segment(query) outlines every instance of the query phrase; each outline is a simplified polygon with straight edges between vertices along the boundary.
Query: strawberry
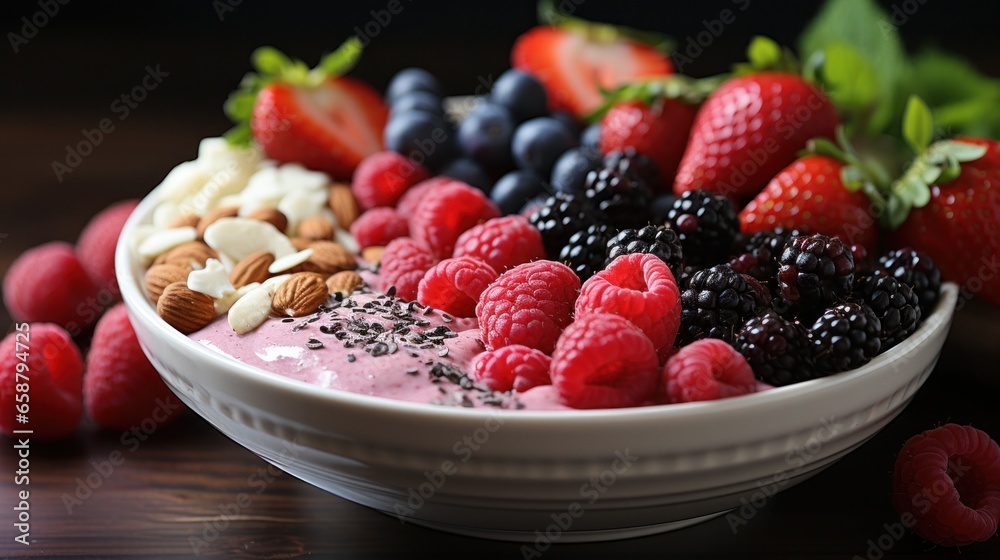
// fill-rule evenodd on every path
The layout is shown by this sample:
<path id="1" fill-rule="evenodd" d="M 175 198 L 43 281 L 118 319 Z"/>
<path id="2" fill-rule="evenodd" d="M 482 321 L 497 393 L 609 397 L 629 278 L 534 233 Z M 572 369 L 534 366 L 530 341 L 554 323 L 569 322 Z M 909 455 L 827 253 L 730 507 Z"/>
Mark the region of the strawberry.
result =
<path id="1" fill-rule="evenodd" d="M 536 26 L 517 38 L 512 48 L 512 66 L 535 76 L 544 86 L 548 94 L 551 110 L 566 110 L 581 118 L 596 110 L 603 103 L 602 90 L 610 90 L 639 78 L 673 74 L 674 67 L 669 57 L 661 50 L 663 42 L 650 34 L 559 15 L 557 24 Z"/>
<path id="2" fill-rule="evenodd" d="M 685 152 L 681 160 L 674 184 L 675 195 L 691 190 L 708 190 L 727 195 L 740 204 L 757 195 L 777 173 L 793 162 L 808 140 L 817 137 L 833 138 L 838 119 L 837 110 L 823 92 L 796 74 L 778 71 L 762 71 L 736 77 L 725 82 L 705 100 L 697 114 Z"/>
<path id="3" fill-rule="evenodd" d="M 605 154 L 631 147 L 639 153 L 649 157 L 656 165 L 665 184 L 671 184 L 687 142 L 687 134 L 693 122 L 697 107 L 676 99 L 666 99 L 657 107 L 651 107 L 640 102 L 633 102 L 617 105 L 609 110 L 602 120 L 600 150 Z"/>
<path id="4" fill-rule="evenodd" d="M 789 230 L 795 229 L 837 237 L 849 245 L 862 245 L 870 254 L 876 250 L 879 232 L 869 197 L 861 190 L 849 191 L 841 179 L 845 164 L 832 157 L 814 154 L 801 157 L 778 173 L 756 197 L 742 209 L 739 215 L 742 233 L 749 235 L 759 231 L 782 227 Z"/>
<path id="5" fill-rule="evenodd" d="M 926 177 L 928 164 L 947 152 L 954 159 L 945 165 L 958 163 L 958 175 L 950 179 L 947 169 L 942 171 L 942 176 L 921 189 L 929 189 L 925 205 L 918 201 L 900 226 L 889 238 L 893 247 L 908 246 L 925 253 L 938 265 L 944 280 L 962 284 L 969 291 L 996 305 L 1000 305 L 1000 174 L 1000 142 L 978 138 L 962 137 L 932 145 L 914 163 L 898 185 L 914 186 L 913 179 L 922 174 Z"/>
<path id="6" fill-rule="evenodd" d="M 335 52 L 324 57 L 316 68 L 309 70 L 302 61 L 291 60 L 273 48 L 264 47 L 256 50 L 250 58 L 258 73 L 247 75 L 236 92 L 226 101 L 226 112 L 238 125 L 225 136 L 234 144 L 248 144 L 255 140 L 269 158 L 282 162 L 296 162 L 308 168 L 328 173 L 336 180 L 348 181 L 357 165 L 367 156 L 383 149 L 382 134 L 389 112 L 379 92 L 364 82 L 344 75 L 356 62 L 361 50 L 360 42 L 354 38 L 349 40 Z"/>

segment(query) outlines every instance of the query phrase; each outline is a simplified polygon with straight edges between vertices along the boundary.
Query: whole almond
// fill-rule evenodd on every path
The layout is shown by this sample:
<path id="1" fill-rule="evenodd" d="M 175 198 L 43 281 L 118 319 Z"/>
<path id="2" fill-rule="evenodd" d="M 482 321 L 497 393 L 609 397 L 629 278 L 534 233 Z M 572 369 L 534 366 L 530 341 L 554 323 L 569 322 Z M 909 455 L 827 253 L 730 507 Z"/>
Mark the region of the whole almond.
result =
<path id="1" fill-rule="evenodd" d="M 230 283 L 237 289 L 255 282 L 263 282 L 271 276 L 268 269 L 276 260 L 275 256 L 271 253 L 266 251 L 259 251 L 250 254 L 234 266 L 229 275 Z"/>
<path id="2" fill-rule="evenodd" d="M 198 215 L 191 213 L 179 216 L 170 222 L 168 226 L 170 229 L 182 227 L 197 227 L 197 226 L 201 219 Z"/>
<path id="3" fill-rule="evenodd" d="M 329 277 L 326 282 L 328 292 L 332 295 L 338 293 L 349 295 L 364 285 L 364 279 L 355 271 L 341 271 Z"/>
<path id="4" fill-rule="evenodd" d="M 280 232 L 285 233 L 288 227 L 288 220 L 284 213 L 273 207 L 269 206 L 263 206 L 251 212 L 244 217 L 270 223 Z"/>
<path id="5" fill-rule="evenodd" d="M 189 267 L 185 267 L 177 264 L 165 263 L 166 264 L 155 265 L 149 268 L 145 275 L 145 285 L 148 293 L 155 304 L 158 301 L 165 288 L 171 284 L 177 282 L 186 282 L 188 275 L 191 271 Z"/>
<path id="6" fill-rule="evenodd" d="M 203 238 L 206 229 L 213 223 L 219 219 L 230 217 L 238 217 L 239 206 L 225 206 L 213 209 L 204 215 L 198 223 L 197 230 L 199 239 Z"/>
<path id="7" fill-rule="evenodd" d="M 210 296 L 191 290 L 187 287 L 186 282 L 175 282 L 168 285 L 163 291 L 157 303 L 157 312 L 167 323 L 183 334 L 190 334 L 210 324 L 216 316 L 214 302 Z"/>
<path id="8" fill-rule="evenodd" d="M 272 310 L 279 315 L 291 317 L 300 317 L 314 312 L 322 304 L 327 301 L 329 295 L 324 277 L 319 274 L 308 272 L 300 272 L 291 275 L 286 281 L 281 284 L 275 292 L 272 301 Z"/>
<path id="9" fill-rule="evenodd" d="M 301 251 L 306 249 L 310 247 L 314 241 L 314 240 L 303 237 L 293 237 L 289 239 L 293 246 L 297 251 Z"/>
<path id="10" fill-rule="evenodd" d="M 336 242 L 328 241 L 316 241 L 309 246 L 314 252 L 304 264 L 307 270 L 327 275 L 331 275 L 344 270 L 353 270 L 357 268 L 357 261 L 353 254 Z"/>
<path id="11" fill-rule="evenodd" d="M 184 266 L 191 267 L 193 263 L 203 268 L 208 259 L 213 258 L 218 259 L 219 255 L 216 251 L 201 241 L 192 241 L 180 245 L 162 254 L 155 259 L 153 264 L 177 264 Z"/>
<path id="12" fill-rule="evenodd" d="M 329 240 L 333 238 L 334 234 L 334 226 L 332 222 L 326 218 L 321 216 L 311 216 L 300 221 L 297 230 L 298 236 L 313 240 Z"/>
<path id="13" fill-rule="evenodd" d="M 351 189 L 348 185 L 341 183 L 335 183 L 330 187 L 329 198 L 329 206 L 337 220 L 338 227 L 347 230 L 360 214 L 358 205 Z"/>
<path id="14" fill-rule="evenodd" d="M 385 250 L 385 246 L 371 246 L 364 248 L 361 252 L 361 258 L 368 263 L 374 265 L 378 265 Z"/>

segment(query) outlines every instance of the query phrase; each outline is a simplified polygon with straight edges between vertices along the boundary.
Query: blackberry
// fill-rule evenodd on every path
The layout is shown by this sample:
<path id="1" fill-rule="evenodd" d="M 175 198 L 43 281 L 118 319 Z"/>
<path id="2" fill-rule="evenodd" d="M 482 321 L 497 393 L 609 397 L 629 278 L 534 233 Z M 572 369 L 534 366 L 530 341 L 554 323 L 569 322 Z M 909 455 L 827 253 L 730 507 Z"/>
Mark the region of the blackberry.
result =
<path id="1" fill-rule="evenodd" d="M 823 313 L 813 324 L 809 331 L 809 342 L 815 367 L 820 373 L 831 374 L 856 368 L 866 364 L 879 353 L 881 346 L 880 332 L 881 324 L 874 311 L 865 303 L 846 302 L 827 309 Z"/>
<path id="2" fill-rule="evenodd" d="M 541 234 L 546 251 L 549 257 L 555 260 L 572 235 L 577 231 L 584 230 L 591 224 L 604 222 L 604 217 L 600 212 L 596 212 L 586 201 L 567 194 L 558 193 L 548 198 L 537 210 L 531 214 L 529 221 Z"/>
<path id="3" fill-rule="evenodd" d="M 647 225 L 639 229 L 624 229 L 607 242 L 607 264 L 622 255 L 637 253 L 644 253 L 653 254 L 666 263 L 675 277 L 679 275 L 683 266 L 683 252 L 677 233 L 664 226 Z"/>
<path id="4" fill-rule="evenodd" d="M 874 275 L 893 277 L 910 286 L 918 298 L 923 317 L 928 317 L 933 311 L 939 298 L 941 283 L 941 273 L 930 257 L 923 253 L 907 247 L 891 251 L 879 259 Z"/>
<path id="5" fill-rule="evenodd" d="M 606 224 L 594 224 L 572 235 L 559 253 L 559 261 L 571 268 L 583 282 L 604 268 L 607 257 L 608 243 L 611 235 Z"/>
<path id="6" fill-rule="evenodd" d="M 774 386 L 782 386 L 811 379 L 816 376 L 809 351 L 807 331 L 800 324 L 786 319 L 773 310 L 768 310 L 759 316 L 750 318 L 739 333 L 733 345 L 747 360 L 759 380 Z"/>
<path id="7" fill-rule="evenodd" d="M 884 276 L 868 276 L 859 281 L 853 297 L 856 301 L 868 304 L 879 318 L 881 325 L 881 351 L 883 352 L 899 343 L 915 331 L 922 316 L 918 298 L 910 286 L 892 277 Z"/>
<path id="8" fill-rule="evenodd" d="M 727 197 L 703 190 L 685 191 L 673 204 L 667 215 L 667 224 L 678 233 L 687 259 L 695 264 L 712 265 L 719 263 L 728 257 L 731 247 L 739 232 L 740 225 L 737 213 L 732 203 Z"/>
<path id="9" fill-rule="evenodd" d="M 694 275 L 694 274 L 703 269 L 702 267 L 686 264 L 681 269 L 679 273 L 676 277 L 678 288 L 682 291 L 686 289 L 690 284 L 690 280 Z"/>
<path id="10" fill-rule="evenodd" d="M 726 263 L 695 272 L 681 295 L 682 303 L 681 323 L 677 339 L 680 346 L 702 338 L 718 338 L 731 343 L 746 322 L 764 308 L 757 291 L 744 276 L 736 272 Z"/>
<path id="11" fill-rule="evenodd" d="M 851 292 L 854 282 L 854 261 L 851 251 L 839 238 L 815 234 L 806 236 L 793 236 L 785 246 L 779 259 L 778 284 L 778 297 L 774 307 L 784 314 L 794 314 L 804 321 L 812 321 L 825 309 L 842 302 Z"/>
<path id="12" fill-rule="evenodd" d="M 773 294 L 778 294 L 778 285 L 777 276 L 779 268 L 779 259 L 787 242 L 794 236 L 803 234 L 798 230 L 788 230 L 780 227 L 774 229 L 755 232 L 747 239 L 737 245 L 734 251 L 736 255 L 730 260 L 730 264 L 736 271 L 754 278 L 768 287 Z"/>
<path id="13" fill-rule="evenodd" d="M 584 197 L 607 216 L 607 223 L 614 228 L 621 229 L 640 227 L 648 223 L 652 193 L 638 166 L 638 156 L 633 149 L 622 152 L 612 152 L 606 156 L 601 168 L 589 172 L 586 179 Z"/>

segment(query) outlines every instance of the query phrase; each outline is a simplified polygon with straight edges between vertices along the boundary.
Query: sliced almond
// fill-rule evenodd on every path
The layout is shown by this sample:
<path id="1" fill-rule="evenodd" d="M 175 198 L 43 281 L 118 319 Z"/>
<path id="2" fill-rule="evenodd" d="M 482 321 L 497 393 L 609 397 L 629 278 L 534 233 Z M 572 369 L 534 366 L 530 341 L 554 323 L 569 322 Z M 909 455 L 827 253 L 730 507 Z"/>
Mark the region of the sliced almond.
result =
<path id="1" fill-rule="evenodd" d="M 338 228 L 335 233 L 334 240 L 346 249 L 353 254 L 358 254 L 361 249 L 360 245 L 351 233 L 345 229 Z"/>
<path id="2" fill-rule="evenodd" d="M 350 186 L 340 183 L 336 183 L 331 186 L 329 193 L 329 206 L 337 221 L 337 225 L 341 228 L 348 229 L 361 213 Z"/>
<path id="3" fill-rule="evenodd" d="M 313 240 L 331 240 L 334 235 L 334 226 L 332 222 L 321 216 L 311 216 L 300 221 L 297 230 L 298 236 Z"/>
<path id="4" fill-rule="evenodd" d="M 259 283 L 252 283 L 235 290 L 221 298 L 214 300 L 216 317 L 217 316 L 227 313 L 235 303 L 236 303 L 244 296 L 262 285 Z"/>
<path id="5" fill-rule="evenodd" d="M 332 295 L 339 293 L 349 295 L 364 286 L 364 279 L 355 271 L 341 271 L 329 277 L 326 282 L 328 292 Z"/>
<path id="6" fill-rule="evenodd" d="M 190 268 L 175 264 L 166 264 L 154 265 L 147 270 L 145 276 L 145 285 L 147 292 L 154 303 L 158 301 L 165 288 L 171 284 L 177 282 L 186 282 Z"/>
<path id="7" fill-rule="evenodd" d="M 197 227 L 198 238 L 204 238 L 206 229 L 220 219 L 238 216 L 239 210 L 239 206 L 222 206 L 214 209 L 205 214 L 200 220 Z"/>
<path id="8" fill-rule="evenodd" d="M 337 243 L 329 241 L 317 241 L 309 245 L 313 252 L 310 258 L 304 263 L 309 271 L 316 272 L 326 275 L 330 275 L 345 270 L 353 270 L 357 268 L 357 260 L 353 254 Z"/>
<path id="9" fill-rule="evenodd" d="M 268 269 L 275 260 L 274 255 L 266 251 L 257 251 L 249 255 L 242 260 L 238 262 L 230 272 L 229 279 L 231 283 L 235 288 L 239 289 L 247 285 L 257 282 L 264 282 L 271 275 Z"/>
<path id="10" fill-rule="evenodd" d="M 329 295 L 324 277 L 319 274 L 307 272 L 294 273 L 276 289 L 272 301 L 272 309 L 279 315 L 291 317 L 300 317 L 314 312 L 322 304 L 327 301 Z"/>
<path id="11" fill-rule="evenodd" d="M 201 218 L 195 214 L 190 213 L 175 217 L 168 225 L 167 228 L 195 227 L 196 228 Z"/>
<path id="12" fill-rule="evenodd" d="M 266 222 L 272 224 L 279 232 L 286 232 L 288 228 L 288 220 L 286 216 L 276 208 L 272 206 L 262 206 L 245 215 L 246 218 Z"/>
<path id="13" fill-rule="evenodd" d="M 168 324 L 184 334 L 190 334 L 210 324 L 215 317 L 215 307 L 213 299 L 209 296 L 189 289 L 185 282 L 176 282 L 166 286 L 157 303 L 157 312 Z"/>
<path id="14" fill-rule="evenodd" d="M 361 259 L 372 265 L 379 265 L 382 255 L 385 250 L 385 246 L 371 246 L 364 248 L 361 252 Z"/>
<path id="15" fill-rule="evenodd" d="M 314 251 L 311 247 L 290 255 L 278 259 L 269 266 L 268 271 L 271 274 L 277 274 L 292 271 L 310 259 Z"/>
<path id="16" fill-rule="evenodd" d="M 203 269 L 194 271 L 190 273 L 187 280 L 187 284 L 190 289 L 197 292 L 205 294 L 215 299 L 221 298 L 235 291 L 235 289 L 229 280 L 227 271 L 224 265 L 217 259 L 209 259 Z"/>
<path id="17" fill-rule="evenodd" d="M 218 258 L 219 254 L 214 250 L 204 243 L 199 241 L 191 241 L 180 245 L 161 255 L 154 261 L 154 264 L 172 264 L 194 268 L 203 268 L 209 259 Z"/>
<path id="18" fill-rule="evenodd" d="M 272 253 L 278 259 L 296 252 L 287 236 L 282 233 L 269 223 L 245 218 L 232 217 L 219 219 L 206 230 L 204 238 L 206 244 L 215 249 L 221 254 L 225 255 L 234 262 L 238 262 L 252 253 L 259 251 L 266 251 Z"/>
<path id="19" fill-rule="evenodd" d="M 179 246 L 197 239 L 197 231 L 192 227 L 186 227 L 182 228 L 164 229 L 153 233 L 144 239 L 138 246 L 138 252 L 140 256 L 148 261 L 154 259 L 167 252 Z"/>

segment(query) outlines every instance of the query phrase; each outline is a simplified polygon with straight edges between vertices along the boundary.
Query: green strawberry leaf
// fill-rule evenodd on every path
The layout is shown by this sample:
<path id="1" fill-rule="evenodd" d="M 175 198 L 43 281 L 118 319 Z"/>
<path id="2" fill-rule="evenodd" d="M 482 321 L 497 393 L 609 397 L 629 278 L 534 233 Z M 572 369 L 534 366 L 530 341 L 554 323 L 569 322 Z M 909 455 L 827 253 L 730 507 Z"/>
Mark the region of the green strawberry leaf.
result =
<path id="1" fill-rule="evenodd" d="M 932 110 L 936 125 L 950 134 L 994 138 L 1000 138 L 1000 111 L 995 110 L 1000 104 L 1000 80 L 982 74 L 966 60 L 942 51 L 928 48 L 921 51 L 912 57 L 910 66 L 906 75 L 905 90 L 925 100 Z"/>
<path id="2" fill-rule="evenodd" d="M 799 52 L 804 60 L 814 61 L 814 57 L 822 57 L 824 68 L 830 54 L 834 52 L 833 68 L 829 71 L 841 80 L 830 85 L 833 90 L 845 87 L 844 74 L 847 69 L 860 67 L 856 58 L 862 57 L 872 69 L 865 72 L 862 80 L 874 79 L 878 95 L 869 101 L 870 108 L 859 114 L 864 120 L 864 129 L 870 133 L 880 132 L 888 126 L 897 112 L 898 88 L 907 63 L 904 49 L 896 28 L 890 23 L 887 14 L 872 0 L 829 0 L 799 37 Z M 841 95 L 848 97 L 845 109 L 857 115 L 858 103 L 873 86 L 861 82 Z M 853 53 L 848 55 L 844 47 L 835 45 L 846 45 L 852 47 Z"/>
<path id="3" fill-rule="evenodd" d="M 236 126 L 222 136 L 231 144 L 235 146 L 249 146 L 253 141 L 250 123 L 253 116 L 253 109 L 259 92 L 276 81 L 302 87 L 316 87 L 328 78 L 340 76 L 351 70 L 356 64 L 361 54 L 363 45 L 357 37 L 352 37 L 347 40 L 335 51 L 323 57 L 315 68 L 310 69 L 306 63 L 297 59 L 291 59 L 275 48 L 266 46 L 257 48 L 251 53 L 250 62 L 256 73 L 245 74 L 237 89 L 232 92 L 223 105 L 224 112 Z"/>
<path id="4" fill-rule="evenodd" d="M 933 118 L 929 108 L 920 97 L 914 95 L 909 98 L 903 120 L 903 137 L 916 154 L 922 153 L 929 147 L 933 136 Z"/>
<path id="5" fill-rule="evenodd" d="M 678 99 L 693 105 L 698 105 L 703 101 L 730 76 L 724 74 L 703 78 L 694 78 L 680 74 L 673 75 L 629 83 L 612 90 L 602 90 L 605 100 L 600 107 L 584 117 L 585 122 L 591 123 L 599 121 L 611 108 L 617 105 L 637 101 L 651 106 L 663 99 Z"/>
<path id="6" fill-rule="evenodd" d="M 765 71 L 776 71 L 794 73 L 799 73 L 800 69 L 798 59 L 790 49 L 781 47 L 776 41 L 764 36 L 754 36 L 748 45 L 746 53 L 747 62 L 738 63 L 733 66 L 733 74 L 738 76 Z"/>
<path id="7" fill-rule="evenodd" d="M 852 45 L 845 43 L 831 43 L 822 51 L 818 51 L 812 55 L 806 67 L 806 77 L 812 81 L 821 84 L 843 117 L 845 122 L 852 132 L 865 127 L 873 118 L 886 119 L 880 112 L 886 110 L 879 103 L 881 96 L 880 81 L 872 64 Z"/>

